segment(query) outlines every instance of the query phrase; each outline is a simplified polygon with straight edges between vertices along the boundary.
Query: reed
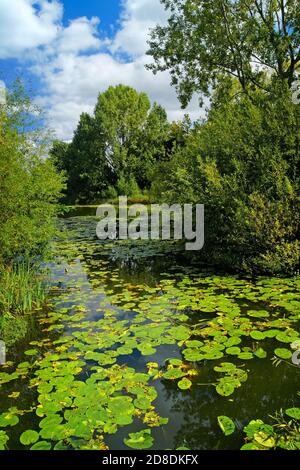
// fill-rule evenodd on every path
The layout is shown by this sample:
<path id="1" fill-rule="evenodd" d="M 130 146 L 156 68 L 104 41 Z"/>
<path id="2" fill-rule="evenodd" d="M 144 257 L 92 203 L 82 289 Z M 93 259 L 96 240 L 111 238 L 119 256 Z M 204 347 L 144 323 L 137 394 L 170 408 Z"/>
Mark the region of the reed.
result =
<path id="1" fill-rule="evenodd" d="M 20 315 L 39 307 L 45 302 L 46 296 L 46 285 L 45 278 L 32 263 L 23 261 L 8 268 L 0 267 L 0 313 L 5 314 L 7 313 Z"/>

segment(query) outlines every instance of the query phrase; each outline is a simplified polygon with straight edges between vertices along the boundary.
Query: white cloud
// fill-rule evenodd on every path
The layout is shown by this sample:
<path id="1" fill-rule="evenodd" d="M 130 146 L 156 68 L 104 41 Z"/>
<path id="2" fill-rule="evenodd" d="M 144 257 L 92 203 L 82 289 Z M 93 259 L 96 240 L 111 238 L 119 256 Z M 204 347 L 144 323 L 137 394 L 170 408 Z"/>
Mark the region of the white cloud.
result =
<path id="1" fill-rule="evenodd" d="M 51 43 L 56 38 L 63 10 L 62 4 L 56 1 L 51 2 L 44 0 L 35 1 L 27 0 L 0 0 L 0 58 L 20 58 L 25 51 L 37 47 Z"/>
<path id="2" fill-rule="evenodd" d="M 93 17 L 90 21 L 85 17 L 81 17 L 70 22 L 69 26 L 62 31 L 58 39 L 57 44 L 57 49 L 61 52 L 65 53 L 86 51 L 90 49 L 99 49 L 101 43 L 97 36 L 97 28 L 100 22 L 100 21 L 97 17 Z"/>
<path id="3" fill-rule="evenodd" d="M 167 15 L 159 0 L 123 0 L 123 13 L 121 19 L 121 28 L 113 40 L 111 47 L 112 52 L 125 52 L 132 56 L 138 56 L 145 53 L 147 46 L 147 38 L 149 30 L 154 27 L 158 23 L 162 24 L 166 21 Z"/>
<path id="4" fill-rule="evenodd" d="M 30 50 L 30 56 L 35 59 L 30 69 L 43 80 L 45 95 L 38 97 L 37 102 L 47 110 L 47 117 L 48 123 L 56 132 L 58 138 L 69 140 L 72 136 L 81 112 L 93 112 L 98 93 L 106 90 L 109 86 L 121 83 L 129 85 L 148 94 L 152 102 L 156 101 L 166 108 L 170 120 L 179 120 L 188 112 L 193 120 L 199 118 L 201 112 L 197 100 L 193 100 L 188 110 L 182 111 L 174 90 L 170 85 L 170 78 L 167 72 L 161 73 L 154 76 L 151 72 L 145 69 L 145 64 L 151 60 L 146 55 L 148 30 L 165 19 L 164 9 L 158 0 L 124 0 L 119 30 L 112 40 L 101 42 L 98 36 L 99 18 L 88 19 L 84 17 L 75 19 L 66 27 L 57 27 L 55 33 L 49 41 L 40 42 L 44 47 Z M 51 10 L 49 1 L 39 1 L 41 10 L 36 21 L 51 22 L 55 17 L 54 25 L 59 17 Z M 30 12 L 34 11 L 32 1 L 24 0 L 8 0 L 12 3 L 19 3 L 26 4 Z M 61 9 L 61 5 L 54 1 L 53 8 Z M 123 53 L 132 58 L 125 62 Z M 0 0 L 0 5 L 7 1 Z M 40 45 L 36 42 L 33 47 Z"/>
<path id="5" fill-rule="evenodd" d="M 2 105 L 6 103 L 6 86 L 4 82 L 5 81 L 0 80 L 0 106 L 2 103 Z"/>

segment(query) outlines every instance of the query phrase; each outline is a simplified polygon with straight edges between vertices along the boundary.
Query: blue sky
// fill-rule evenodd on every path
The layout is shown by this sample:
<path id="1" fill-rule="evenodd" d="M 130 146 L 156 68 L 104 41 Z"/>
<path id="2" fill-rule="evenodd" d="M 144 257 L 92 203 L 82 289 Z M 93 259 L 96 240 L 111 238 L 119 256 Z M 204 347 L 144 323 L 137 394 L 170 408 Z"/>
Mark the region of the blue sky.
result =
<path id="1" fill-rule="evenodd" d="M 101 19 L 101 29 L 108 34 L 111 34 L 116 29 L 121 10 L 121 0 L 63 0 L 64 8 L 64 12 L 63 21 L 66 26 L 70 20 L 75 19 L 79 17 L 86 16 L 88 17 L 97 16 Z"/>
<path id="2" fill-rule="evenodd" d="M 92 112 L 99 92 L 105 91 L 109 86 L 123 83 L 148 93 L 152 102 L 157 101 L 166 108 L 170 120 L 180 120 L 186 112 L 181 110 L 175 91 L 170 86 L 170 78 L 167 72 L 155 76 L 144 68 L 150 59 L 146 54 L 149 29 L 166 21 L 166 14 L 159 0 L 0 0 L 0 78 L 7 87 L 17 77 L 21 77 L 32 90 L 35 102 L 45 111 L 45 122 L 62 140 L 71 140 L 81 112 Z M 188 109 L 192 119 L 196 119 L 202 114 L 195 99 Z"/>

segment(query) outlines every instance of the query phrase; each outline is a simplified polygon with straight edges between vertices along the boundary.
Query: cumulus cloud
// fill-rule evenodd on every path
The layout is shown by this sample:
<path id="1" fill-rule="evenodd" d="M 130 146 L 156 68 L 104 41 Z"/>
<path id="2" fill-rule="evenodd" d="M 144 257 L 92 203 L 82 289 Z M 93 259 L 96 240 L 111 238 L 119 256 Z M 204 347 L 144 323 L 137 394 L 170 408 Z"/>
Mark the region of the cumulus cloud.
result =
<path id="1" fill-rule="evenodd" d="M 70 22 L 69 26 L 64 29 L 59 36 L 57 46 L 58 50 L 63 53 L 68 53 L 72 52 L 74 53 L 84 51 L 91 49 L 99 49 L 101 44 L 100 40 L 97 37 L 97 28 L 100 22 L 99 18 L 94 17 L 90 20 L 85 17 L 81 17 Z"/>
<path id="2" fill-rule="evenodd" d="M 182 111 L 174 90 L 170 85 L 170 78 L 167 72 L 154 75 L 144 67 L 150 58 L 146 56 L 148 30 L 158 23 L 165 21 L 165 12 L 159 0 L 123 0 L 120 27 L 113 39 L 100 42 L 98 34 L 100 20 L 96 17 L 89 19 L 85 17 L 74 19 L 66 28 L 58 24 L 62 7 L 58 2 L 19 0 L 0 0 L 0 5 L 6 2 L 26 4 L 29 12 L 27 21 L 32 21 L 32 14 L 36 15 L 35 22 L 46 21 L 54 27 L 51 38 L 41 38 L 32 45 L 30 56 L 35 59 L 31 66 L 31 71 L 40 77 L 43 82 L 45 93 L 37 98 L 37 103 L 46 109 L 48 123 L 56 132 L 58 138 L 69 140 L 72 136 L 81 112 L 92 112 L 99 92 L 103 92 L 111 85 L 122 83 L 133 87 L 148 94 L 152 102 L 156 101 L 166 108 L 170 120 L 180 120 L 187 111 L 193 120 L 199 118 L 200 111 L 197 99 L 193 100 L 188 110 Z M 34 9 L 35 4 L 39 5 L 39 10 Z"/>
<path id="3" fill-rule="evenodd" d="M 0 80 L 0 106 L 2 103 L 2 105 L 6 103 L 6 86 L 4 82 L 5 81 Z"/>
<path id="4" fill-rule="evenodd" d="M 159 0 L 122 0 L 123 12 L 121 16 L 121 27 L 112 42 L 111 47 L 112 52 L 124 52 L 134 57 L 144 54 L 147 48 L 147 39 L 149 28 L 154 28 L 157 23 L 164 24 L 167 18 L 167 15 Z"/>
<path id="5" fill-rule="evenodd" d="M 41 0 L 37 1 L 25 0 L 0 0 L 0 58 L 21 58 L 24 51 L 51 43 L 56 38 L 58 31 L 61 18 L 62 18 L 63 8 L 61 3 L 57 1 L 51 1 Z"/>

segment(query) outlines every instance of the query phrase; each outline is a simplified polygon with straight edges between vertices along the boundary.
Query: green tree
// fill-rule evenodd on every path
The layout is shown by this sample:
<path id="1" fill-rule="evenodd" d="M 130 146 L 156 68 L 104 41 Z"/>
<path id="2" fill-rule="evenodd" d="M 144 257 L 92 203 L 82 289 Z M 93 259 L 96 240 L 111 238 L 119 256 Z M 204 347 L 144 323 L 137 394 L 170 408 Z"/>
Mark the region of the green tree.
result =
<path id="1" fill-rule="evenodd" d="M 32 127 L 34 122 L 32 117 L 33 109 L 28 98 L 24 94 L 21 85 L 18 81 L 12 92 L 8 94 L 7 103 L 0 105 L 0 202 L 1 206 L 0 221 L 0 265 L 12 261 L 18 256 L 32 256 L 41 252 L 55 232 L 54 218 L 58 210 L 57 202 L 63 187 L 63 180 L 50 161 L 45 156 L 47 149 L 47 136 L 36 127 Z"/>
<path id="2" fill-rule="evenodd" d="M 160 175 L 160 179 L 156 186 L 160 190 L 162 199 L 172 202 L 185 202 L 204 203 L 206 207 L 206 240 L 205 251 L 207 259 L 231 268 L 244 269 L 255 272 L 295 272 L 299 264 L 300 247 L 299 243 L 300 157 L 300 108 L 292 103 L 288 86 L 278 85 L 269 96 L 258 89 L 248 94 L 236 95 L 237 88 L 235 83 L 227 81 L 217 91 L 213 97 L 213 105 L 206 123 L 196 126 L 186 140 L 186 145 L 179 147 Z"/>
<path id="3" fill-rule="evenodd" d="M 300 5 L 299 0 L 192 0 L 160 0 L 170 14 L 167 26 L 157 26 L 151 33 L 149 54 L 154 58 L 154 63 L 148 66 L 155 72 L 169 70 L 172 78 L 172 84 L 176 86 L 181 102 L 185 107 L 195 91 L 207 96 L 223 77 L 229 76 L 237 79 L 245 92 L 250 87 L 266 89 L 265 74 L 272 74 L 276 79 L 287 80 L 290 86 L 300 63 Z"/>
<path id="4" fill-rule="evenodd" d="M 82 113 L 72 141 L 70 144 L 58 141 L 54 142 L 53 146 L 50 153 L 52 160 L 58 169 L 64 172 L 67 177 L 67 187 L 65 196 L 66 202 L 88 202 L 100 200 L 105 190 L 115 182 L 111 166 L 106 156 L 105 149 L 105 143 L 102 128 L 98 124 L 95 118 L 86 113 Z"/>
<path id="5" fill-rule="evenodd" d="M 107 197 L 116 196 L 117 194 L 130 196 L 139 194 L 142 190 L 150 188 L 152 175 L 157 162 L 164 159 L 167 150 L 166 143 L 169 137 L 169 126 L 165 110 L 155 103 L 151 109 L 150 100 L 145 93 L 140 93 L 128 86 L 118 85 L 99 95 L 93 117 L 83 112 L 71 143 L 55 142 L 51 151 L 52 159 L 59 170 L 63 170 L 67 177 L 67 184 L 66 201 L 71 202 L 95 202 Z"/>
<path id="6" fill-rule="evenodd" d="M 95 119 L 103 131 L 103 136 L 105 143 L 105 147 L 106 157 L 118 181 L 121 177 L 128 178 L 135 175 L 138 155 L 141 130 L 145 129 L 146 124 L 151 105 L 149 99 L 145 93 L 139 93 L 132 88 L 123 85 L 119 85 L 115 87 L 109 87 L 107 91 L 99 95 L 95 110 Z"/>

